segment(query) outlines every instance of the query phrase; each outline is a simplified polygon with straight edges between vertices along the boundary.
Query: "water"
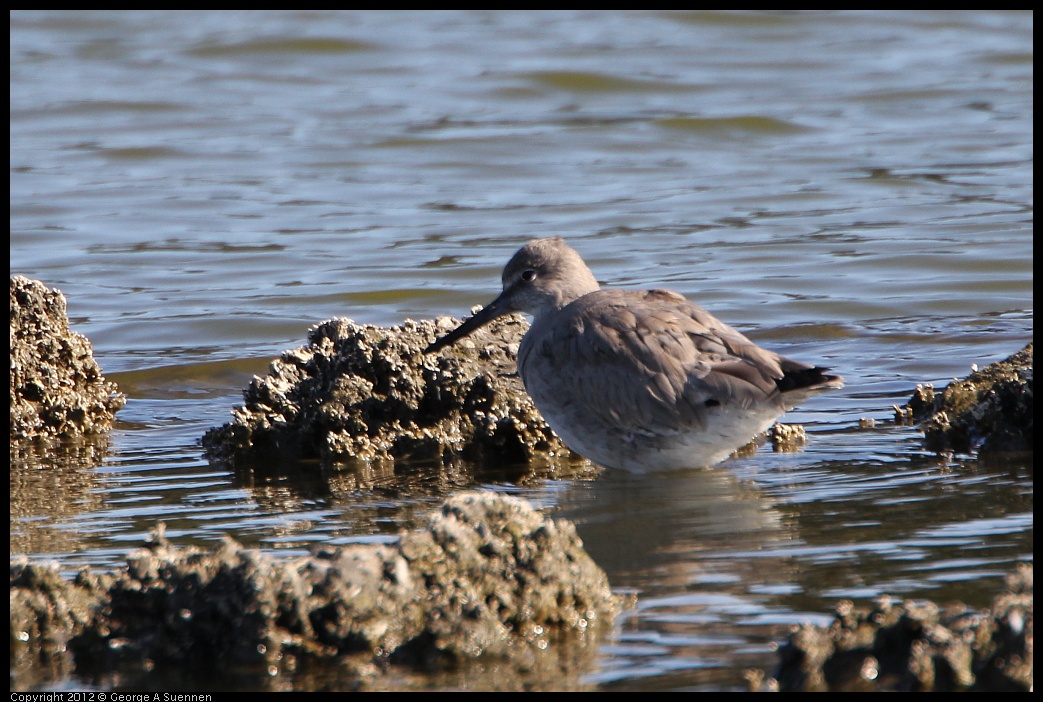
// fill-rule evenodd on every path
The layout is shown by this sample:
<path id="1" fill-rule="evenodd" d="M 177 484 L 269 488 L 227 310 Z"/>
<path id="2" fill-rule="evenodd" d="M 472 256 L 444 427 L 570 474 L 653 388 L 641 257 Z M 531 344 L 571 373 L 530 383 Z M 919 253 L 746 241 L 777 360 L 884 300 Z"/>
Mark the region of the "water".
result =
<path id="1" fill-rule="evenodd" d="M 983 608 L 1015 562 L 1032 559 L 1032 478 L 1028 460 L 983 461 L 925 453 L 915 429 L 892 425 L 892 410 L 921 382 L 943 383 L 1017 351 L 1032 337 L 1032 12 L 848 12 L 84 12 L 14 11 L 11 15 L 11 270 L 65 292 L 74 328 L 90 338 L 103 371 L 130 396 L 98 467 L 16 465 L 12 472 L 11 551 L 76 567 L 114 568 L 160 519 L 177 544 L 212 544 L 225 534 L 262 549 L 298 555 L 316 544 L 388 540 L 454 491 L 477 487 L 509 491 L 572 520 L 614 586 L 636 600 L 579 684 L 603 690 L 740 688 L 743 668 L 773 666 L 772 646 L 793 622 L 824 621 L 838 599 L 877 596 L 959 598 Z M 849 384 L 788 414 L 811 435 L 802 453 L 760 451 L 717 468 L 644 480 L 608 473 L 592 479 L 552 478 L 515 467 L 479 466 L 436 476 L 415 467 L 302 476 L 234 474 L 203 459 L 197 439 L 241 401 L 241 389 L 281 351 L 302 344 L 309 326 L 336 315 L 381 325 L 467 311 L 497 295 L 501 266 L 528 237 L 564 235 L 606 285 L 675 288 L 767 347 L 838 370 Z M 401 686 L 458 687 L 462 681 L 431 677 Z"/>

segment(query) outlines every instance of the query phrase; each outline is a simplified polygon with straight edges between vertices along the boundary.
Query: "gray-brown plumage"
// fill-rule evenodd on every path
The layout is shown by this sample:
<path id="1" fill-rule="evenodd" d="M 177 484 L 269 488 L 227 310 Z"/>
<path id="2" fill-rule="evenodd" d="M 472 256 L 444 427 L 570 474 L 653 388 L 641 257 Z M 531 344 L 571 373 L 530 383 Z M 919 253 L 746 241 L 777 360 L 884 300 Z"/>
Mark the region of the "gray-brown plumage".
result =
<path id="1" fill-rule="evenodd" d="M 810 394 L 843 386 L 843 379 L 825 369 L 789 359 L 761 347 L 675 292 L 657 289 L 642 291 L 602 289 L 580 256 L 559 237 L 532 240 L 514 255 L 503 272 L 503 293 L 455 330 L 428 346 L 427 353 L 441 349 L 501 315 L 519 311 L 533 315 L 533 324 L 520 343 L 517 368 L 527 391 L 551 427 L 570 448 L 601 465 L 638 471 L 713 465 L 769 427 L 779 415 Z"/>

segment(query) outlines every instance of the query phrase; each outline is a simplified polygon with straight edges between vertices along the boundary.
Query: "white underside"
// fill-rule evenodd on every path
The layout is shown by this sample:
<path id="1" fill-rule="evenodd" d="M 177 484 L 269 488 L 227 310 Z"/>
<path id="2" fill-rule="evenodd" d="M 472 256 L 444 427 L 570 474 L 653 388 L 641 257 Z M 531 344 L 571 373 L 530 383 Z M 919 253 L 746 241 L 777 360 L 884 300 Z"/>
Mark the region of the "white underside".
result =
<path id="1" fill-rule="evenodd" d="M 678 433 L 648 434 L 625 434 L 605 428 L 592 427 L 586 431 L 578 431 L 567 422 L 543 412 L 550 426 L 571 449 L 599 465 L 641 473 L 653 471 L 708 467 L 719 463 L 771 426 L 783 412 L 773 405 L 752 409 L 721 410 L 707 417 L 706 426 Z"/>

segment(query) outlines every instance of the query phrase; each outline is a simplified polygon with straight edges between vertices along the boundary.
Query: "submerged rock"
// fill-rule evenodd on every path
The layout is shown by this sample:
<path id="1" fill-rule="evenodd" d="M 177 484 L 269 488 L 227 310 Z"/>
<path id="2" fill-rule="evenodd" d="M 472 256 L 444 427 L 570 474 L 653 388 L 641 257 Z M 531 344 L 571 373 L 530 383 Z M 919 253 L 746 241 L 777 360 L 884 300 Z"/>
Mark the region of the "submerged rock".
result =
<path id="1" fill-rule="evenodd" d="M 503 661 L 503 675 L 523 675 L 539 651 L 607 631 L 619 606 L 603 571 L 590 559 L 570 522 L 545 518 L 521 499 L 489 492 L 469 492 L 452 497 L 430 516 L 426 528 L 400 534 L 396 543 L 333 547 L 307 558 L 279 559 L 227 540 L 211 550 L 174 548 L 159 532 L 149 547 L 133 553 L 119 573 L 97 576 L 84 569 L 74 581 L 62 580 L 56 567 L 11 561 L 12 681 L 64 673 L 73 668 L 82 676 L 99 676 L 118 669 L 144 673 L 153 668 L 192 670 L 193 676 L 246 668 L 270 677 L 316 660 L 336 659 L 342 673 L 371 676 L 389 664 L 419 665 L 426 669 L 492 657 Z"/>
<path id="2" fill-rule="evenodd" d="M 957 602 L 943 607 L 929 601 L 892 602 L 888 597 L 879 598 L 873 608 L 858 608 L 848 600 L 838 605 L 833 624 L 827 628 L 806 625 L 796 628 L 779 651 L 780 664 L 765 688 L 786 691 L 1028 691 L 1033 687 L 1033 583 L 1032 566 L 1025 564 L 1007 578 L 1007 590 L 996 598 L 990 610 L 977 612 Z M 760 688 L 761 675 L 753 676 Z"/>
<path id="3" fill-rule="evenodd" d="M 12 440 L 57 438 L 62 439 L 104 433 L 110 429 L 116 412 L 124 406 L 126 399 L 112 382 L 106 381 L 93 357 L 91 344 L 86 338 L 70 329 L 64 296 L 58 289 L 50 289 L 38 281 L 21 276 L 11 276 L 10 312 L 11 390 L 10 420 Z"/>
<path id="4" fill-rule="evenodd" d="M 203 444 L 212 458 L 233 462 L 270 456 L 274 452 L 291 458 L 318 458 L 325 464 L 362 459 L 449 459 L 457 454 L 475 461 L 526 462 L 537 456 L 568 456 L 572 455 L 537 412 L 514 371 L 517 346 L 529 325 L 518 316 L 504 317 L 440 355 L 426 355 L 422 352 L 436 337 L 460 323 L 450 318 L 419 322 L 408 320 L 400 327 L 382 328 L 334 318 L 309 330 L 308 345 L 284 353 L 272 363 L 267 376 L 255 378 L 244 392 L 245 404 L 233 411 L 233 421 L 204 435 Z"/>
<path id="5" fill-rule="evenodd" d="M 1031 451 L 1033 442 L 1033 345 L 1031 341 L 1025 348 L 1006 359 L 975 371 L 964 380 L 954 380 L 940 393 L 936 393 L 931 385 L 919 385 L 907 405 L 895 408 L 898 421 L 912 420 L 919 423 L 924 433 L 924 442 L 927 449 L 938 452 L 949 451 L 964 453 L 983 452 Z"/>

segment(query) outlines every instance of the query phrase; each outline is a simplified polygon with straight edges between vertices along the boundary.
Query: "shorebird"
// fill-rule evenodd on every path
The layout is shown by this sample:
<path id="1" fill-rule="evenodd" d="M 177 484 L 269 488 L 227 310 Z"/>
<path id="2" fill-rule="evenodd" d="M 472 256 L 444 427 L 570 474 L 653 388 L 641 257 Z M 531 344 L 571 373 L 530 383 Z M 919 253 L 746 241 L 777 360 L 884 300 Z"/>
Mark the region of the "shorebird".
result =
<path id="1" fill-rule="evenodd" d="M 427 348 L 424 353 L 439 351 L 502 315 L 520 311 L 534 318 L 519 347 L 516 366 L 525 388 L 545 420 L 570 449 L 603 466 L 639 472 L 663 469 L 706 467 L 718 463 L 766 429 L 787 410 L 814 393 L 843 386 L 843 379 L 824 368 L 793 360 L 763 348 L 676 292 L 660 289 L 643 290 L 602 289 L 579 254 L 560 237 L 533 239 L 512 256 L 502 274 L 502 292 L 495 300 Z"/>

